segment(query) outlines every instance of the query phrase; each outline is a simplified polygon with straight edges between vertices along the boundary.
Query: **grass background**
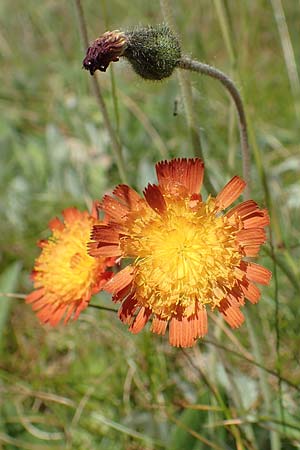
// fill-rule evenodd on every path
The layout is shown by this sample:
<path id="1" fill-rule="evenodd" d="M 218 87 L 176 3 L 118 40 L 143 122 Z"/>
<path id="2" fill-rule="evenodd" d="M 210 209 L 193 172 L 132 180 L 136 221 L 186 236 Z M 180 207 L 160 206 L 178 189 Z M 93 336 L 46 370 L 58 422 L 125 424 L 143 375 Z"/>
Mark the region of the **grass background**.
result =
<path id="1" fill-rule="evenodd" d="M 299 307 L 300 113 L 300 86 L 297 65 L 300 55 L 300 3 L 295 1 L 277 0 L 210 1 L 172 0 L 171 7 L 185 54 L 218 67 L 236 80 L 245 100 L 250 129 L 252 156 L 252 197 L 271 211 L 273 250 L 269 243 L 262 251 L 260 261 L 274 272 L 272 284 L 264 289 L 259 306 L 246 305 L 247 324 L 233 332 L 211 317 L 209 336 L 187 351 L 168 347 L 167 339 L 152 335 L 147 329 L 133 337 L 112 313 L 88 308 L 75 323 L 53 329 L 40 326 L 31 309 L 18 299 L 2 296 L 0 306 L 0 449 L 110 449 L 114 450 L 169 449 L 300 449 L 299 401 L 300 361 Z M 21 0 L 2 0 L 0 7 L 0 105 L 1 111 L 0 134 L 0 291 L 26 293 L 31 289 L 29 274 L 38 251 L 35 241 L 47 236 L 47 222 L 64 208 L 73 205 L 84 209 L 119 182 L 108 134 L 89 84 L 89 74 L 80 68 L 84 57 L 74 2 Z M 125 61 L 113 65 L 117 104 L 117 110 L 112 93 L 112 71 L 98 76 L 110 117 L 122 144 L 130 184 L 140 190 L 154 178 L 154 163 L 166 156 L 192 156 L 192 144 L 187 130 L 181 91 L 175 75 L 163 82 L 145 82 L 136 76 Z M 197 125 L 200 129 L 207 169 L 217 191 L 235 174 L 241 174 L 242 163 L 235 111 L 222 87 L 213 79 L 191 75 Z M 91 40 L 108 29 L 126 29 L 139 24 L 155 24 L 163 21 L 159 2 L 84 0 L 83 4 Z M 93 299 L 94 304 L 110 306 L 109 297 L 102 294 Z"/>

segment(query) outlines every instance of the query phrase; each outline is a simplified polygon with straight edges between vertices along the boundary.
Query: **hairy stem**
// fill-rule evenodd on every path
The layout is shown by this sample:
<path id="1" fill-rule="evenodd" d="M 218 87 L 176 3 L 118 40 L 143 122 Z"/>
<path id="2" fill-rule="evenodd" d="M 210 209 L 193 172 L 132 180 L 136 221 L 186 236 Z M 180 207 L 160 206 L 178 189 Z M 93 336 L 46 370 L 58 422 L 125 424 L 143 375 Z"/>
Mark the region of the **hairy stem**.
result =
<path id="1" fill-rule="evenodd" d="M 247 184 L 244 197 L 249 198 L 250 188 L 250 154 L 249 150 L 247 126 L 246 117 L 242 100 L 239 92 L 233 81 L 229 77 L 219 70 L 209 65 L 191 59 L 187 57 L 182 57 L 178 62 L 178 66 L 179 68 L 192 71 L 209 76 L 220 81 L 227 90 L 233 100 L 236 107 L 239 119 L 239 124 L 241 141 L 241 145 L 243 157 L 243 172 L 245 180 Z"/>

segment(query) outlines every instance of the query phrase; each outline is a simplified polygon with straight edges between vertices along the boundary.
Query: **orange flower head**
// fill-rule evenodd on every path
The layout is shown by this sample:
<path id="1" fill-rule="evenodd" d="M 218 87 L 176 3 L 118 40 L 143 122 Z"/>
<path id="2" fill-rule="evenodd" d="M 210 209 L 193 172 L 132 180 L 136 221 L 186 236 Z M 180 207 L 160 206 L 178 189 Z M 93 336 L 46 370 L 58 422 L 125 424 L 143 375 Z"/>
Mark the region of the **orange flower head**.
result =
<path id="1" fill-rule="evenodd" d="M 26 297 L 26 302 L 32 304 L 33 310 L 37 311 L 37 315 L 42 323 L 48 323 L 53 326 L 57 325 L 64 316 L 64 325 L 71 319 L 76 320 L 81 312 L 87 307 L 92 295 L 100 291 L 102 287 L 113 274 L 105 269 L 114 264 L 114 258 L 108 258 L 104 257 L 94 258 L 87 253 L 87 245 L 93 225 L 102 223 L 97 219 L 97 210 L 95 206 L 91 215 L 87 212 L 81 212 L 75 208 L 69 208 L 63 211 L 63 223 L 57 217 L 48 224 L 52 234 L 48 240 L 40 241 L 39 245 L 42 250 L 40 255 L 36 260 L 32 276 L 35 290 Z"/>
<path id="2" fill-rule="evenodd" d="M 108 224 L 94 225 L 89 249 L 92 256 L 133 258 L 133 262 L 107 282 L 105 289 L 112 293 L 114 301 L 123 301 L 118 315 L 122 321 L 128 324 L 131 332 L 138 333 L 153 316 L 151 329 L 154 333 L 164 334 L 169 322 L 169 339 L 172 346 L 191 347 L 197 338 L 207 334 L 207 308 L 219 310 L 229 325 L 239 327 L 245 319 L 240 309 L 246 298 L 254 304 L 259 300 L 260 292 L 254 283 L 269 284 L 271 273 L 260 265 L 245 261 L 243 257 L 256 256 L 260 247 L 266 240 L 264 228 L 269 222 L 268 211 L 260 209 L 253 200 L 246 201 L 224 213 L 227 208 L 240 196 L 246 183 L 236 175 L 215 198 L 210 197 L 204 202 L 199 192 L 203 181 L 204 165 L 200 159 L 175 159 L 161 162 L 156 165 L 158 185 L 149 185 L 144 191 L 144 199 L 126 185 L 120 185 L 113 192 L 115 197 L 105 196 L 101 206 L 109 218 Z"/>

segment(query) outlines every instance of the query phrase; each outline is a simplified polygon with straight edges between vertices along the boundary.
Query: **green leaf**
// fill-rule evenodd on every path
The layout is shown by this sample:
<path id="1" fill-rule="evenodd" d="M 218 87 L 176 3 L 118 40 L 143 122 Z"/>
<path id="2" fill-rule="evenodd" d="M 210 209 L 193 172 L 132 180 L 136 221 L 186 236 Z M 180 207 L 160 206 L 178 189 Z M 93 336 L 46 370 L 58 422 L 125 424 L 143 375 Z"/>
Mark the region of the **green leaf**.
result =
<path id="1" fill-rule="evenodd" d="M 13 292 L 18 284 L 18 281 L 21 268 L 21 263 L 17 261 L 7 267 L 5 271 L 1 274 L 0 279 L 0 293 L 8 293 Z M 5 296 L 6 295 L 0 295 L 0 353 L 2 348 L 2 341 L 4 329 L 6 324 L 13 299 Z"/>

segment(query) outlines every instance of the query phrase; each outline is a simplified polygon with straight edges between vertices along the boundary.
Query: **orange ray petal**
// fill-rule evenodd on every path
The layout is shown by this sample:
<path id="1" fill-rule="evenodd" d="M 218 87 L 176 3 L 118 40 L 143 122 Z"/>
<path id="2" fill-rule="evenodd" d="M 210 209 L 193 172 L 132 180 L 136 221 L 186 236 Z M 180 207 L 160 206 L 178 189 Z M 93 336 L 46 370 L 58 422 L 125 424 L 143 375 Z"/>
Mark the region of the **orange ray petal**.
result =
<path id="1" fill-rule="evenodd" d="M 88 253 L 90 256 L 97 257 L 117 257 L 122 255 L 121 250 L 119 246 L 120 245 L 100 245 L 99 242 L 88 242 L 87 247 Z"/>
<path id="2" fill-rule="evenodd" d="M 73 222 L 83 217 L 87 217 L 90 215 L 86 212 L 81 212 L 77 209 L 74 207 L 69 207 L 71 208 L 66 208 L 62 213 L 62 214 L 64 218 L 65 222 Z"/>
<path id="3" fill-rule="evenodd" d="M 119 185 L 114 189 L 113 193 L 115 196 L 122 200 L 129 209 L 130 210 L 134 209 L 137 205 L 142 199 L 138 193 L 127 185 Z"/>
<path id="4" fill-rule="evenodd" d="M 46 307 L 49 305 L 47 296 L 43 297 L 33 303 L 32 304 L 31 306 L 33 311 L 37 311 Z"/>
<path id="5" fill-rule="evenodd" d="M 140 332 L 144 327 L 148 321 L 152 313 L 150 309 L 148 308 L 142 307 L 133 322 L 129 328 L 129 331 L 134 334 L 136 334 Z"/>
<path id="6" fill-rule="evenodd" d="M 217 196 L 216 199 L 216 204 L 219 210 L 225 209 L 230 205 L 240 196 L 244 189 L 246 185 L 245 181 L 240 178 L 241 177 L 235 176 L 227 183 Z"/>
<path id="7" fill-rule="evenodd" d="M 208 327 L 207 312 L 205 307 L 201 307 L 197 311 L 193 320 L 193 334 L 194 338 L 203 337 L 207 334 L 208 330 Z"/>
<path id="8" fill-rule="evenodd" d="M 231 209 L 225 214 L 228 218 L 235 214 L 239 214 L 237 215 L 242 218 L 250 214 L 260 210 L 256 202 L 252 200 L 247 200 L 237 205 Z"/>
<path id="9" fill-rule="evenodd" d="M 237 328 L 241 326 L 245 319 L 245 318 L 243 314 L 238 307 L 230 306 L 226 309 L 227 310 L 221 311 L 223 315 L 226 322 L 233 328 Z"/>
<path id="10" fill-rule="evenodd" d="M 68 325 L 67 324 L 71 318 L 75 308 L 75 305 L 74 304 L 70 304 L 66 310 L 66 314 L 64 318 L 64 325 Z"/>
<path id="11" fill-rule="evenodd" d="M 81 301 L 76 304 L 78 305 L 74 304 L 74 309 L 75 313 L 72 319 L 75 321 L 79 317 L 80 313 L 88 307 L 89 302 L 87 301 Z M 76 307 L 76 311 L 75 309 Z"/>
<path id="12" fill-rule="evenodd" d="M 246 257 L 256 257 L 258 254 L 260 250 L 260 245 L 256 246 L 243 246 L 243 250 L 245 254 Z"/>
<path id="13" fill-rule="evenodd" d="M 243 291 L 245 296 L 251 303 L 256 304 L 259 300 L 261 293 L 257 286 L 251 282 L 249 282 L 246 284 L 241 283 L 241 287 Z"/>
<path id="14" fill-rule="evenodd" d="M 158 213 L 163 213 L 166 209 L 166 204 L 163 196 L 158 186 L 154 185 L 148 184 L 147 188 L 145 188 L 143 192 L 146 200 L 148 204 L 152 209 Z"/>
<path id="15" fill-rule="evenodd" d="M 112 296 L 112 301 L 115 303 L 117 303 L 124 300 L 129 295 L 132 290 L 132 283 L 130 284 L 117 292 Z"/>
<path id="16" fill-rule="evenodd" d="M 151 327 L 151 331 L 156 334 L 160 335 L 164 335 L 165 334 L 168 322 L 168 320 L 167 319 L 163 319 L 157 316 L 156 315 L 153 319 Z"/>
<path id="17" fill-rule="evenodd" d="M 43 323 L 48 323 L 51 316 L 55 311 L 57 308 L 57 306 L 55 305 L 45 305 L 43 309 L 40 310 L 37 314 L 38 319 Z"/>
<path id="18" fill-rule="evenodd" d="M 127 207 L 123 204 L 122 204 L 118 201 L 107 195 L 105 195 L 102 200 L 101 207 L 106 214 L 112 219 L 117 221 L 117 222 L 121 221 L 128 212 L 128 207 Z"/>
<path id="19" fill-rule="evenodd" d="M 112 277 L 114 275 L 113 272 L 112 272 L 105 271 L 101 273 L 101 277 L 99 279 L 92 288 L 91 291 L 90 295 L 93 295 L 99 292 L 103 287 Z"/>
<path id="20" fill-rule="evenodd" d="M 272 272 L 266 268 L 258 264 L 254 263 L 247 262 L 246 270 L 247 276 L 250 280 L 259 283 L 263 285 L 268 285 L 270 282 L 272 276 Z"/>
<path id="21" fill-rule="evenodd" d="M 119 234 L 118 230 L 106 225 L 100 225 L 94 225 L 92 229 L 91 235 L 91 239 L 97 241 L 103 242 L 105 243 L 118 244 L 119 242 Z"/>
<path id="22" fill-rule="evenodd" d="M 228 303 L 232 306 L 239 308 L 239 307 L 245 305 L 244 296 L 237 287 L 234 287 L 228 294 L 228 298 L 227 296 Z"/>
<path id="23" fill-rule="evenodd" d="M 48 224 L 48 226 L 51 231 L 57 230 L 62 231 L 64 228 L 65 227 L 63 223 L 56 217 L 55 216 Z"/>
<path id="24" fill-rule="evenodd" d="M 197 193 L 200 191 L 203 182 L 204 170 L 204 165 L 203 161 L 197 158 L 193 159 L 184 159 L 174 159 L 171 161 L 163 161 L 157 164 L 156 165 L 156 171 L 159 184 L 164 190 L 168 191 L 172 184 L 178 183 L 186 187 L 190 194 Z"/>
<path id="25" fill-rule="evenodd" d="M 251 229 L 246 229 L 240 230 L 237 234 L 237 239 L 239 243 L 243 246 L 257 246 L 262 244 L 266 242 L 266 234 L 264 230 L 259 228 L 258 229 L 254 228 L 249 228 Z"/>
<path id="26" fill-rule="evenodd" d="M 130 324 L 133 318 L 133 316 L 138 306 L 138 303 L 134 296 L 134 294 L 133 294 L 129 296 L 128 296 L 122 304 L 118 312 L 118 316 L 123 323 Z"/>
<path id="27" fill-rule="evenodd" d="M 133 279 L 133 269 L 131 265 L 129 265 L 122 270 L 116 274 L 108 281 L 104 287 L 105 290 L 112 294 L 116 294 L 117 293 L 126 287 L 130 285 Z"/>
<path id="28" fill-rule="evenodd" d="M 169 330 L 169 341 L 172 346 L 181 347 L 192 347 L 195 343 L 194 328 L 194 324 L 186 317 L 182 317 L 179 319 L 174 316 L 171 320 Z"/>
<path id="29" fill-rule="evenodd" d="M 34 303 L 38 300 L 42 298 L 45 292 L 45 290 L 44 288 L 40 288 L 40 289 L 32 291 L 31 293 L 26 296 L 25 302 L 28 303 Z"/>
<path id="30" fill-rule="evenodd" d="M 57 309 L 53 312 L 52 311 L 51 315 L 48 320 L 51 326 L 56 326 L 60 321 L 65 313 L 68 306 L 69 305 L 59 305 Z"/>
<path id="31" fill-rule="evenodd" d="M 270 223 L 270 219 L 268 214 L 266 210 L 260 210 L 260 211 L 247 216 L 246 217 L 242 219 L 243 223 L 245 229 L 254 228 L 262 228 L 269 225 Z"/>

